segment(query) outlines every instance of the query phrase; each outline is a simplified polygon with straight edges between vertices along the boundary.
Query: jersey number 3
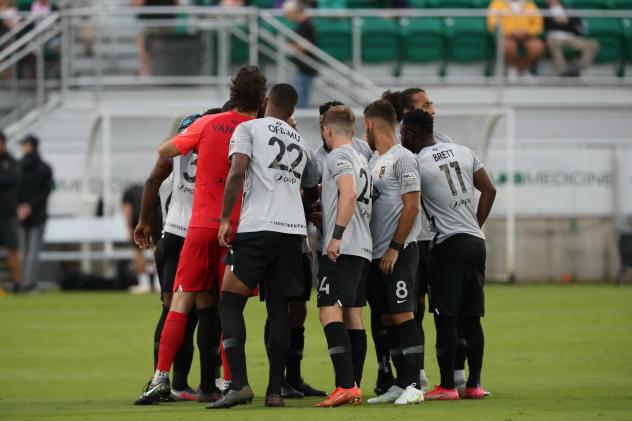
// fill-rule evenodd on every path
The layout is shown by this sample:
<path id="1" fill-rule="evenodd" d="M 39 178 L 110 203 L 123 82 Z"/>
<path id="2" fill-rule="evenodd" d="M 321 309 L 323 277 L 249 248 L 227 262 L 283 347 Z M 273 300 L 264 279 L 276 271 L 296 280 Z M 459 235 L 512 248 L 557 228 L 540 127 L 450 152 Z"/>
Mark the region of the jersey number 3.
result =
<path id="1" fill-rule="evenodd" d="M 270 163 L 269 168 L 285 171 L 292 173 L 296 178 L 301 178 L 301 173 L 294 169 L 302 162 L 303 158 L 303 151 L 300 146 L 293 143 L 287 146 L 285 144 L 282 140 L 276 137 L 272 137 L 269 141 L 269 145 L 273 146 L 275 143 L 279 145 L 279 152 L 272 162 Z M 298 153 L 297 158 L 291 163 L 289 167 L 281 162 L 286 152 L 291 152 L 296 150 Z"/>
<path id="2" fill-rule="evenodd" d="M 453 196 L 457 196 L 458 194 L 457 190 L 452 178 L 450 167 L 454 168 L 461 188 L 461 193 L 466 193 L 467 189 L 464 182 L 461 171 L 458 161 L 454 161 L 447 164 L 443 164 L 438 168 L 444 172 L 450 188 Z"/>

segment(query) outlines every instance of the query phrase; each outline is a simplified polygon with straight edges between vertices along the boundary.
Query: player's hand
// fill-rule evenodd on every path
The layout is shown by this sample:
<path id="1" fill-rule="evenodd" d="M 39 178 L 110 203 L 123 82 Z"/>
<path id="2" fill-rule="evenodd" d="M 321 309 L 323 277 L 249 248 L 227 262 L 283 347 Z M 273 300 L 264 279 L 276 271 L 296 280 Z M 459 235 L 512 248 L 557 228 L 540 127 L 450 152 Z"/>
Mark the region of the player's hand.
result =
<path id="1" fill-rule="evenodd" d="M 389 275 L 393 273 L 395 264 L 396 264 L 398 258 L 399 252 L 391 248 L 388 248 L 384 255 L 381 259 L 380 264 L 380 269 L 384 274 Z"/>
<path id="2" fill-rule="evenodd" d="M 150 246 L 151 228 L 148 224 L 144 224 L 139 222 L 135 228 L 133 234 L 133 238 L 135 243 L 139 248 L 144 249 L 148 249 Z"/>
<path id="3" fill-rule="evenodd" d="M 218 240 L 221 247 L 229 248 L 229 241 L 232 236 L 232 226 L 230 221 L 221 220 L 218 235 Z"/>
<path id="4" fill-rule="evenodd" d="M 30 205 L 26 203 L 21 203 L 17 208 L 17 216 L 20 221 L 24 221 L 25 220 L 31 215 L 32 211 Z"/>
<path id="5" fill-rule="evenodd" d="M 340 255 L 341 240 L 332 239 L 327 247 L 326 251 L 328 257 L 331 261 L 336 262 L 337 259 Z"/>
<path id="6" fill-rule="evenodd" d="M 322 212 L 318 211 L 316 212 L 311 212 L 308 216 L 309 221 L 312 222 L 317 229 L 322 230 Z"/>

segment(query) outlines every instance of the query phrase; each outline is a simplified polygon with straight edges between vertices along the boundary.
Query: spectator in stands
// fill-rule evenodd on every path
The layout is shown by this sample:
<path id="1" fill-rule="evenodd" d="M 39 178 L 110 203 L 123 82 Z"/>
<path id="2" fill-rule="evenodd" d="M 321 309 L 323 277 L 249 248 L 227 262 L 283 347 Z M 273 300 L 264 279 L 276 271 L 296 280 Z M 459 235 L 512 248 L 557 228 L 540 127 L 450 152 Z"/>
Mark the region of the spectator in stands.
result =
<path id="1" fill-rule="evenodd" d="M 16 293 L 20 290 L 21 282 L 21 260 L 19 251 L 18 228 L 18 222 L 16 217 L 17 201 L 18 195 L 19 173 L 17 161 L 9 154 L 6 147 L 7 139 L 3 132 L 0 130 L 0 247 L 7 250 L 8 265 L 13 283 L 13 289 Z"/>
<path id="2" fill-rule="evenodd" d="M 592 64 L 599 49 L 599 43 L 594 40 L 586 38 L 581 35 L 584 29 L 581 19 L 576 17 L 569 17 L 565 5 L 559 0 L 547 0 L 548 10 L 554 15 L 551 17 L 546 17 L 544 22 L 545 26 L 546 43 L 553 59 L 554 65 L 558 73 L 562 76 L 579 76 L 581 70 L 588 68 Z M 581 54 L 581 58 L 578 66 L 570 66 L 565 57 L 564 51 L 567 47 L 575 50 L 579 50 Z"/>
<path id="3" fill-rule="evenodd" d="M 150 57 L 147 48 L 147 39 L 149 34 L 156 33 L 161 33 L 165 31 L 165 28 L 149 27 L 143 28 L 143 33 L 137 38 L 137 46 L 140 62 L 139 76 L 150 76 Z M 180 2 L 177 0 L 131 0 L 131 4 L 136 7 L 147 6 L 177 6 Z M 169 19 L 174 19 L 175 15 L 165 14 L 139 14 L 137 18 L 144 20 Z"/>
<path id="4" fill-rule="evenodd" d="M 292 22 L 297 23 L 296 33 L 312 44 L 317 45 L 316 34 L 315 28 L 311 20 L 307 14 L 304 4 L 299 0 L 289 0 L 284 3 L 283 8 L 284 13 L 287 19 Z M 300 58 L 297 58 L 292 61 L 296 64 L 298 70 L 294 85 L 299 95 L 299 99 L 297 104 L 297 108 L 307 108 L 309 105 L 313 80 L 318 72 L 311 66 Z M 315 58 L 309 49 L 297 43 L 291 42 L 290 47 L 299 53 L 303 53 L 315 61 Z"/>
<path id="5" fill-rule="evenodd" d="M 504 42 L 504 55 L 509 65 L 508 76 L 510 81 L 515 81 L 520 77 L 528 81 L 534 79 L 529 69 L 545 54 L 545 44 L 539 37 L 543 30 L 543 20 L 535 3 L 531 0 L 493 0 L 490 5 L 487 22 L 489 31 L 496 31 L 500 21 Z M 501 14 L 509 14 L 504 16 L 498 16 Z"/>
<path id="6" fill-rule="evenodd" d="M 21 224 L 20 235 L 20 243 L 22 248 L 23 264 L 22 269 L 23 285 L 24 289 L 35 289 L 39 274 L 39 255 L 43 242 L 43 238 L 47 217 L 47 206 L 48 198 L 53 188 L 53 177 L 51 167 L 41 159 L 39 152 L 39 139 L 32 135 L 28 135 L 20 142 L 23 157 L 19 163 L 20 179 L 19 178 L 17 217 Z"/>
<path id="7" fill-rule="evenodd" d="M 143 186 L 138 184 L 132 184 L 123 192 L 122 203 L 122 208 L 123 214 L 126 220 L 131 241 L 134 245 L 133 232 L 139 221 L 143 190 Z M 152 283 L 148 265 L 142 249 L 138 247 L 132 247 L 133 251 L 133 260 L 134 270 L 138 280 L 138 284 L 130 288 L 130 292 L 134 294 L 143 294 L 152 292 Z"/>
<path id="8" fill-rule="evenodd" d="M 50 0 L 34 0 L 31 6 L 31 15 L 35 16 L 39 19 L 43 19 L 47 17 L 55 11 L 58 11 L 57 6 L 53 5 Z"/>
<path id="9" fill-rule="evenodd" d="M 14 5 L 14 0 L 0 0 L 0 37 L 18 25 L 20 19 L 17 10 Z"/>

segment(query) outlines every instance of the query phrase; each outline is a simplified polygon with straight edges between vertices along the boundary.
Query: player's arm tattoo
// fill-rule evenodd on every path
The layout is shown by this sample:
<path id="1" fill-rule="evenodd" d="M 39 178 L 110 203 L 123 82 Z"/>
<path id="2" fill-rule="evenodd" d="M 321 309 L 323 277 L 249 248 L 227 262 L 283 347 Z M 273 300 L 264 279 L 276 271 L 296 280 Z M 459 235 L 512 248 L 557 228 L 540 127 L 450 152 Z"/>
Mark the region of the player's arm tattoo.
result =
<path id="1" fill-rule="evenodd" d="M 160 186 L 165 179 L 169 176 L 172 170 L 172 164 L 169 160 L 159 157 L 145 182 L 141 202 L 139 221 L 142 224 L 149 224 L 152 218 Z"/>
<path id="2" fill-rule="evenodd" d="M 403 208 L 400 217 L 397 228 L 391 240 L 400 244 L 404 244 L 419 215 L 420 209 L 420 192 L 410 192 L 402 195 Z"/>
<path id="3" fill-rule="evenodd" d="M 221 218 L 223 220 L 228 220 L 238 199 L 242 192 L 244 181 L 244 176 L 249 165 L 250 157 L 244 154 L 238 153 L 232 154 L 232 160 L 228 176 L 226 181 L 223 199 Z"/>
<path id="4" fill-rule="evenodd" d="M 475 188 L 481 192 L 481 193 L 476 214 L 479 226 L 482 227 L 490 213 L 496 196 L 496 189 L 492 181 L 483 167 L 474 173 L 473 179 Z"/>

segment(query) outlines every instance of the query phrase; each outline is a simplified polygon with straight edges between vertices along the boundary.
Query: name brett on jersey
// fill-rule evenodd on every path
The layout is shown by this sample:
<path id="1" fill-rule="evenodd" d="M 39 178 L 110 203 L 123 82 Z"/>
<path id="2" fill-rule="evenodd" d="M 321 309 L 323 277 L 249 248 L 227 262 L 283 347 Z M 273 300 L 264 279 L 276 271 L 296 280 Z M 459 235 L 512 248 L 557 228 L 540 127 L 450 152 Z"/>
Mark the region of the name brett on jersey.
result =
<path id="1" fill-rule="evenodd" d="M 448 150 L 443 151 L 433 154 L 434 161 L 437 162 L 441 160 L 450 158 L 454 158 L 454 154 L 451 148 Z"/>

